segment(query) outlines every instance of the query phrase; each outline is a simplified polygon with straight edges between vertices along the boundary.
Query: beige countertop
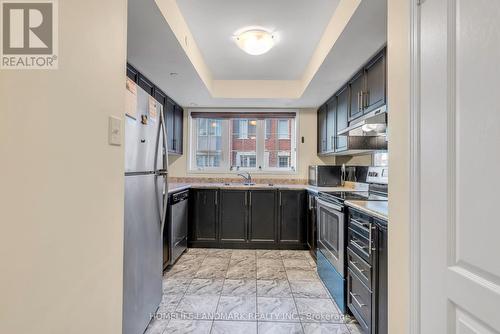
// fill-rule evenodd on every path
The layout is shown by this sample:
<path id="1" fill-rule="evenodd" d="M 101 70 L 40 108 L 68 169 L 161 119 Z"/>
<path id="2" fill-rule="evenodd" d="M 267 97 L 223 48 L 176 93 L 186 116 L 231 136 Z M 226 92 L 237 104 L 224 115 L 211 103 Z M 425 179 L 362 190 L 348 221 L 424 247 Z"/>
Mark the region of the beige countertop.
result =
<path id="1" fill-rule="evenodd" d="M 224 189 L 243 190 L 252 189 L 256 190 L 269 189 L 288 189 L 307 190 L 312 192 L 327 191 L 346 191 L 365 190 L 363 189 L 356 189 L 353 185 L 349 185 L 344 187 L 317 187 L 308 185 L 300 184 L 258 184 L 247 186 L 237 183 L 193 183 L 189 184 L 185 183 L 168 183 L 168 193 L 172 193 L 184 190 L 189 188 L 206 189 Z"/>
<path id="2" fill-rule="evenodd" d="M 387 221 L 388 219 L 388 201 L 370 201 L 354 200 L 350 200 L 343 203 L 348 206 L 359 210 L 373 216 L 373 217 L 381 219 Z"/>

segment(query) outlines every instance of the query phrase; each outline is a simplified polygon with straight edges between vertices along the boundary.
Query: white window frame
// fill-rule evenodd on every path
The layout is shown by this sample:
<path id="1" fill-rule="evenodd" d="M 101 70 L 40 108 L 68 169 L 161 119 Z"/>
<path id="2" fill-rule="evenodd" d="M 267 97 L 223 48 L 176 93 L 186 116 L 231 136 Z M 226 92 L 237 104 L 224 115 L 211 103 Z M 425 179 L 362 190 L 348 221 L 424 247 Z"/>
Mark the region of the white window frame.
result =
<path id="1" fill-rule="evenodd" d="M 294 111 L 296 114 L 291 127 L 288 132 L 288 137 L 291 141 L 292 145 L 290 153 L 290 168 L 270 167 L 265 167 L 265 151 L 266 129 L 266 120 L 257 120 L 256 133 L 256 167 L 238 167 L 234 166 L 231 170 L 231 139 L 230 122 L 235 119 L 223 119 L 221 126 L 221 156 L 220 167 L 208 167 L 198 168 L 196 164 L 196 150 L 198 129 L 196 127 L 196 121 L 190 115 L 192 110 L 189 110 L 188 125 L 189 132 L 188 173 L 195 174 L 199 173 L 204 174 L 208 173 L 212 174 L 231 173 L 238 171 L 248 171 L 255 174 L 290 174 L 294 175 L 298 173 L 298 153 L 299 155 L 298 129 L 299 117 L 298 110 L 289 110 L 282 110 L 286 112 Z M 240 139 L 248 139 L 248 122 L 247 124 L 247 138 L 237 138 Z M 252 152 L 242 152 L 240 153 L 251 155 Z M 258 110 L 245 110 L 250 113 Z M 202 110 L 196 109 L 196 113 Z M 213 112 L 213 110 L 207 110 L 207 112 Z M 234 111 L 241 113 L 241 110 Z M 241 130 L 238 136 L 241 137 Z M 271 111 L 276 113 L 276 110 Z M 279 134 L 277 134 L 279 140 Z"/>

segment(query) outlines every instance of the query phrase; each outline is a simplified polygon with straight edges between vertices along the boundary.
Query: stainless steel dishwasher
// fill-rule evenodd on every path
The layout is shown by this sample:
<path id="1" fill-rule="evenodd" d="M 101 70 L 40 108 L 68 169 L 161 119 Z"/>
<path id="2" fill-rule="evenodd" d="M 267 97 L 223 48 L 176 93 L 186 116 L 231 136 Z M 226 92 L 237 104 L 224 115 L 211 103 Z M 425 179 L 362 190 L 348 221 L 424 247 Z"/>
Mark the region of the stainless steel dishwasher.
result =
<path id="1" fill-rule="evenodd" d="M 169 195 L 167 220 L 163 232 L 163 266 L 164 270 L 168 266 L 174 264 L 180 255 L 184 252 L 187 247 L 188 215 L 188 206 L 189 190 L 174 193 Z"/>

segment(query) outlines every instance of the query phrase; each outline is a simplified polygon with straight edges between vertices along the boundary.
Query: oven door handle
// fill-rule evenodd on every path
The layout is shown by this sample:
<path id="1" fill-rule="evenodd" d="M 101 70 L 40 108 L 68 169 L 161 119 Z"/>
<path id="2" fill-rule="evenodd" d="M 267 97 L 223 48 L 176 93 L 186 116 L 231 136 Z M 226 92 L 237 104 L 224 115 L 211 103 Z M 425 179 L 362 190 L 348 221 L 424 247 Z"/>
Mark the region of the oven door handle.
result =
<path id="1" fill-rule="evenodd" d="M 317 204 L 321 205 L 334 210 L 338 211 L 343 212 L 343 207 L 339 205 L 334 204 L 329 202 L 327 202 L 319 198 L 317 198 Z"/>

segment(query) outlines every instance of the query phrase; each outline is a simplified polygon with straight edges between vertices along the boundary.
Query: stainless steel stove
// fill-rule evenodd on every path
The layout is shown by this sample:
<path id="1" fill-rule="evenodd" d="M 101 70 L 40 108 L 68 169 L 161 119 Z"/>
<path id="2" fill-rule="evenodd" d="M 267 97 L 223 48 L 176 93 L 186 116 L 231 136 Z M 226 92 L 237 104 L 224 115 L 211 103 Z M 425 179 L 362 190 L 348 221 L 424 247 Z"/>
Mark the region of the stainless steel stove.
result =
<path id="1" fill-rule="evenodd" d="M 344 202 L 348 200 L 381 201 L 387 201 L 387 183 L 388 169 L 385 167 L 370 167 L 368 171 L 367 182 L 370 183 L 368 191 L 349 191 L 319 192 L 317 200 L 317 220 L 318 224 L 317 235 L 317 261 L 318 273 L 335 300 L 340 309 L 343 313 L 347 313 L 346 294 L 346 234 L 346 219 Z"/>

